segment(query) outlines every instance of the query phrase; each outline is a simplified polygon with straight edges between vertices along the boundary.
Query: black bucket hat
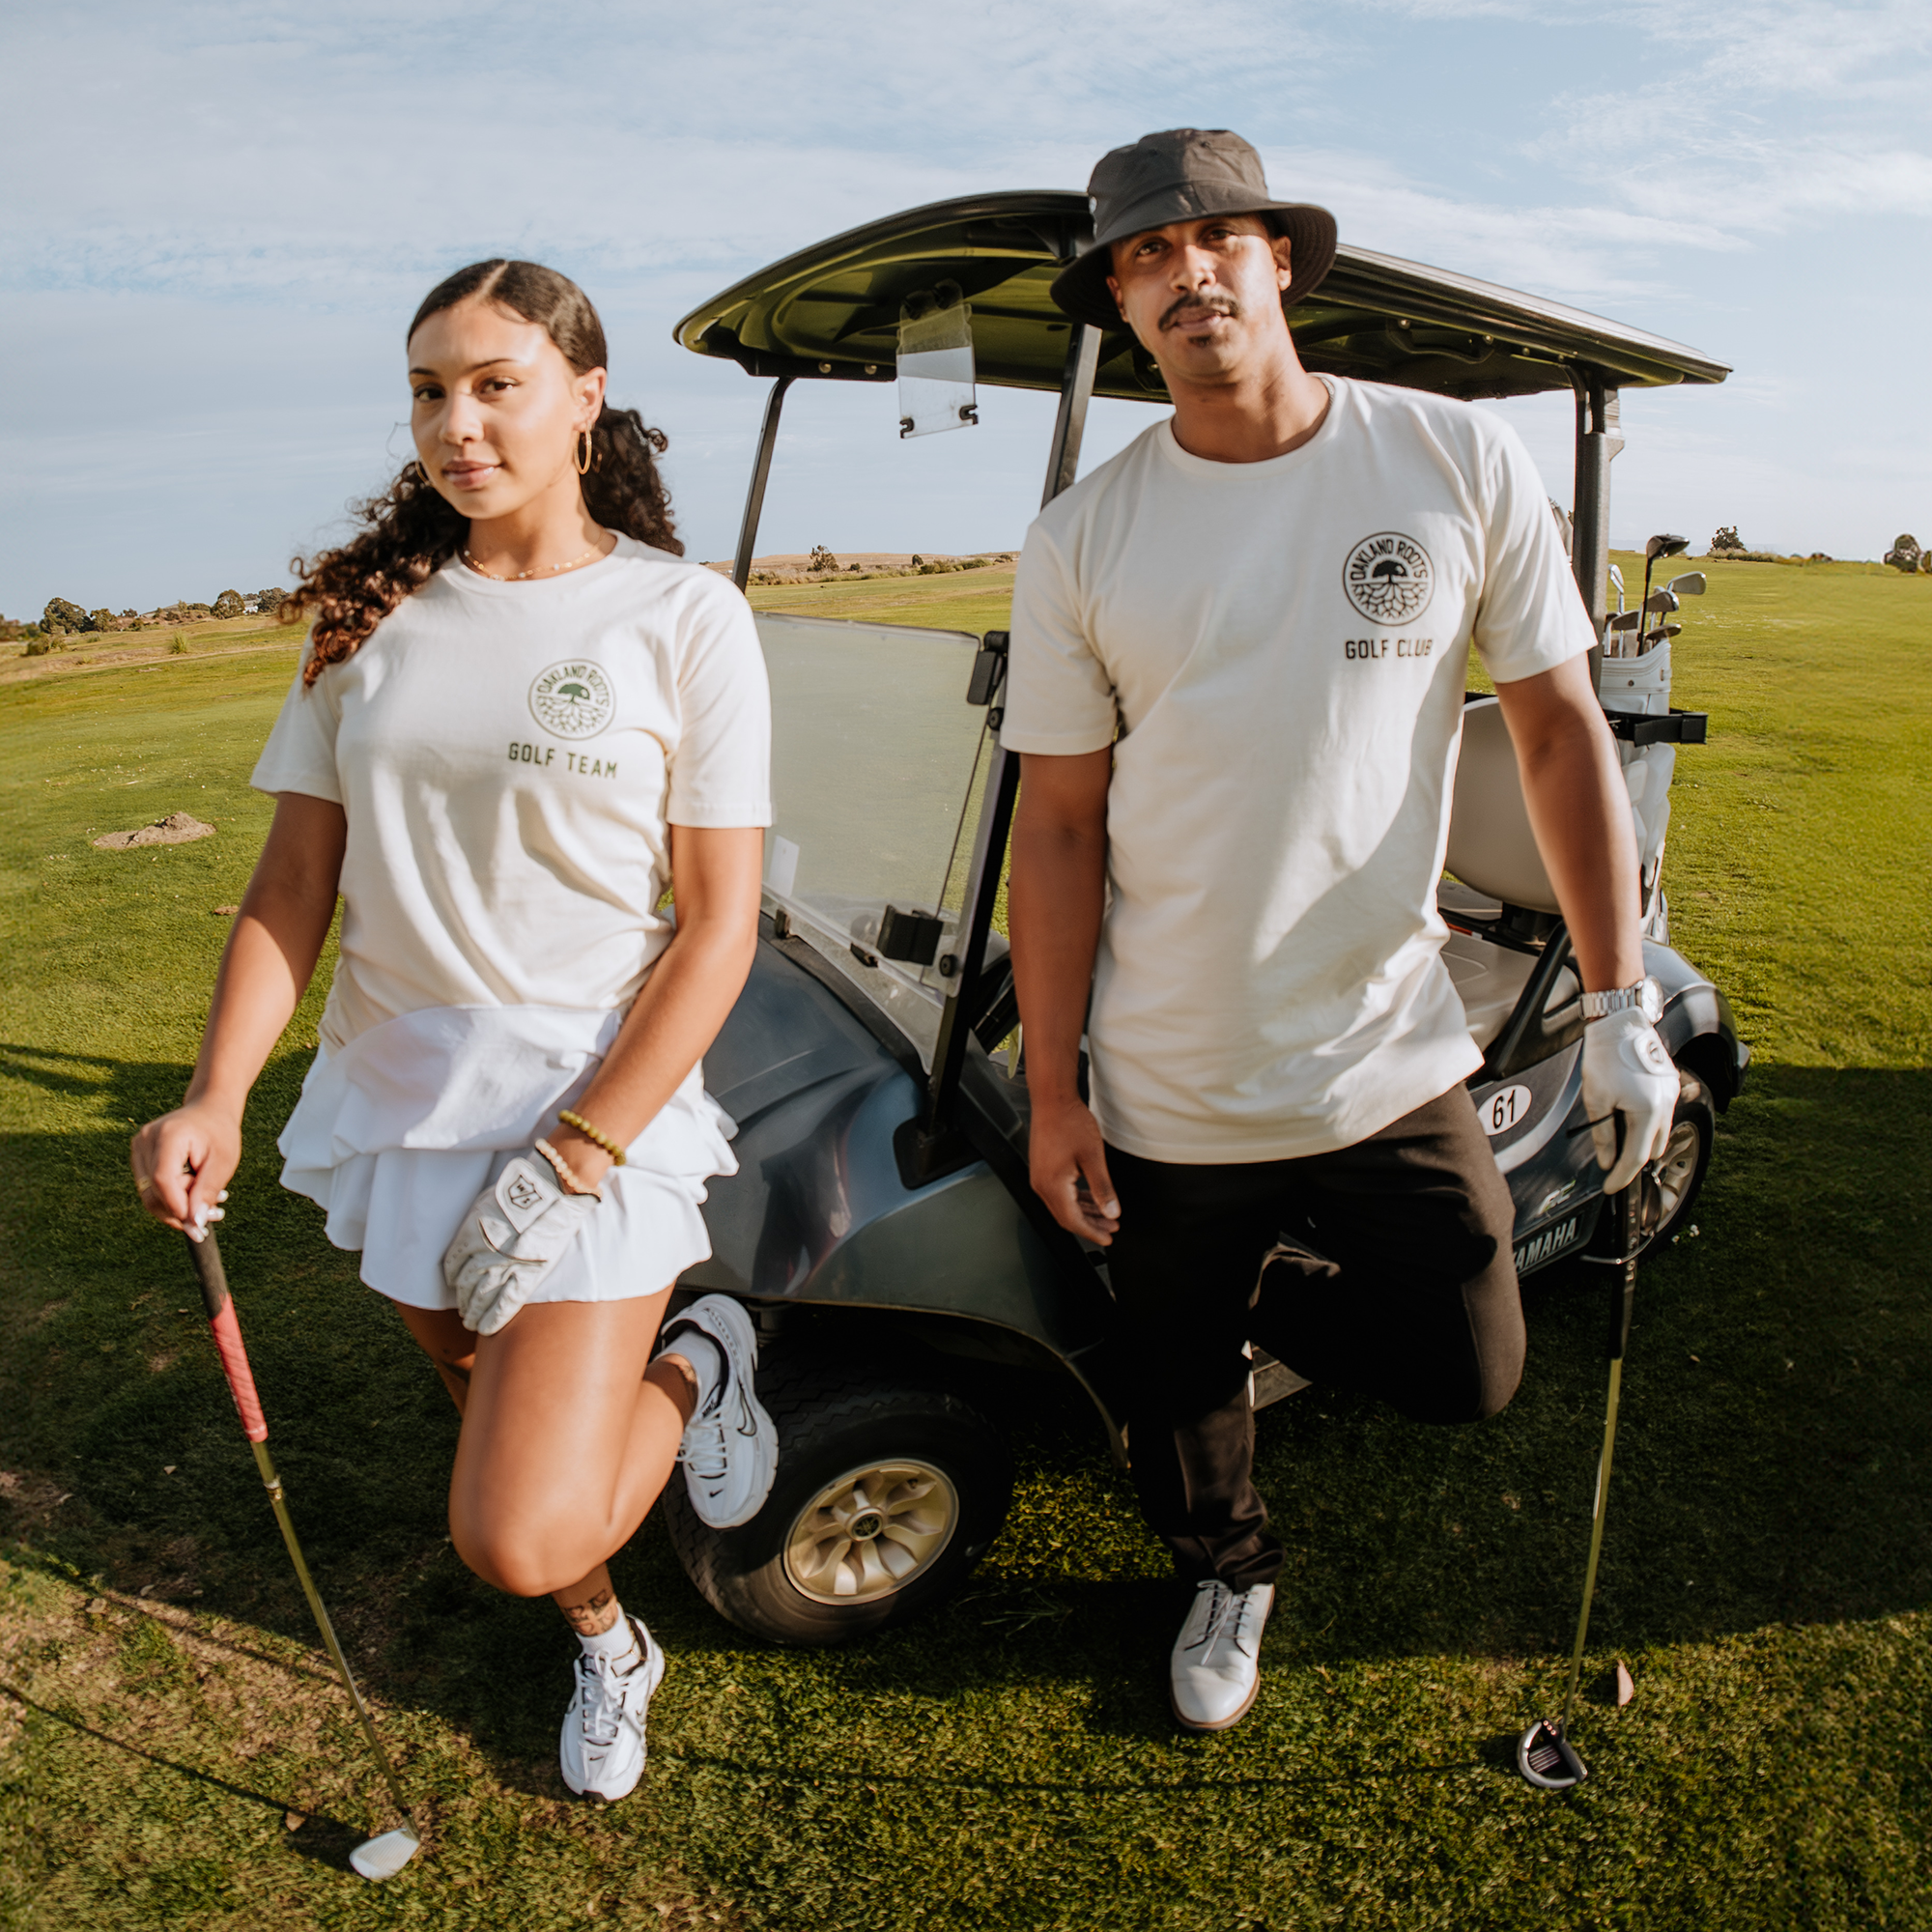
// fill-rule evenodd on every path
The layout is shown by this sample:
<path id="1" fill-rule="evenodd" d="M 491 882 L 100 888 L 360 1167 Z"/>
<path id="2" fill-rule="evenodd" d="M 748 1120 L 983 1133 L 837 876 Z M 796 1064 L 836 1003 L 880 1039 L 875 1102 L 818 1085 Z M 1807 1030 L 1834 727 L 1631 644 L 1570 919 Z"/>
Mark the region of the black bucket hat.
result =
<path id="1" fill-rule="evenodd" d="M 1103 156 L 1088 184 L 1095 226 L 1094 246 L 1056 277 L 1050 290 L 1057 304 L 1073 319 L 1106 328 L 1122 326 L 1119 308 L 1105 286 L 1111 268 L 1110 242 L 1171 223 L 1225 213 L 1261 213 L 1275 232 L 1291 239 L 1293 280 L 1289 298 L 1297 302 L 1312 293 L 1332 267 L 1338 239 L 1334 215 L 1319 206 L 1279 202 L 1269 197 L 1261 157 L 1248 142 L 1229 130 L 1180 128 L 1149 134 Z"/>

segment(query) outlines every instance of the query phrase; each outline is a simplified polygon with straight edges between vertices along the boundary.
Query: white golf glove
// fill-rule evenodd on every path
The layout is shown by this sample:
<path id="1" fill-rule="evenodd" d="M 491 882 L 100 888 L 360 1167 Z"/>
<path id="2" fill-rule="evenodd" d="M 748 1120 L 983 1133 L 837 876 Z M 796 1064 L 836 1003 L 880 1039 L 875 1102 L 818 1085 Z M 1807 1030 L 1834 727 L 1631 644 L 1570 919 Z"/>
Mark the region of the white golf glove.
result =
<path id="1" fill-rule="evenodd" d="M 1678 1073 L 1652 1023 L 1639 1009 L 1630 1009 L 1589 1021 L 1585 1027 L 1582 1061 L 1582 1092 L 1597 1158 L 1606 1173 L 1603 1190 L 1611 1195 L 1626 1188 L 1647 1163 L 1662 1156 L 1680 1091 Z M 1624 1125 L 1621 1157 L 1618 1152 L 1617 1118 Z"/>
<path id="2" fill-rule="evenodd" d="M 472 1204 L 441 1262 L 444 1279 L 456 1294 L 463 1323 L 477 1334 L 494 1334 L 508 1323 L 567 1248 L 601 1202 L 598 1194 L 566 1193 L 548 1161 L 534 1151 L 517 1155 Z"/>

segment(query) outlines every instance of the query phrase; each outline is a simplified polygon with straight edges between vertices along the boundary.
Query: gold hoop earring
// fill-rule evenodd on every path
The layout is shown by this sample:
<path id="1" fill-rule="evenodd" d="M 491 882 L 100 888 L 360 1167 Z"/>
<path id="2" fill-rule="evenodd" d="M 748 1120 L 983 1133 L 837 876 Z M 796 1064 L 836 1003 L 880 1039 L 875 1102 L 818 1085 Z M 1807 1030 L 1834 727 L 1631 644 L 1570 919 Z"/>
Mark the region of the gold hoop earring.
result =
<path id="1" fill-rule="evenodd" d="M 582 442 L 582 448 L 575 458 L 577 469 L 580 475 L 587 473 L 592 465 L 593 451 L 591 431 L 587 427 L 579 433 Z"/>

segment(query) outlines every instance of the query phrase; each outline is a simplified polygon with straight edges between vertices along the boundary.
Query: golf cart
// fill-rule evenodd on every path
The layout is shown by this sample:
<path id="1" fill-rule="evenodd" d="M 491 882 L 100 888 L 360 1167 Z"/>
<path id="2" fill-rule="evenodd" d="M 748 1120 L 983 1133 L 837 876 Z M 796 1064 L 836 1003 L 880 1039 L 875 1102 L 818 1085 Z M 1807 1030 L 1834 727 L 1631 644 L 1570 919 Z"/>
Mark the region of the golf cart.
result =
<path id="1" fill-rule="evenodd" d="M 769 835 L 759 946 L 749 983 L 705 1063 L 707 1086 L 737 1122 L 738 1175 L 713 1184 L 706 1214 L 715 1253 L 680 1285 L 737 1295 L 755 1311 L 765 1350 L 759 1387 L 781 1435 L 778 1485 L 755 1520 L 724 1532 L 701 1525 L 673 1485 L 668 1519 L 681 1560 L 701 1593 L 734 1624 L 782 1643 L 830 1643 L 898 1621 L 954 1588 L 1000 1529 L 1010 1489 L 995 1384 L 1058 1376 L 1082 1390 L 1117 1461 L 1127 1459 L 1105 1256 L 1058 1227 L 1028 1186 L 1026 1065 L 1000 903 L 1019 763 L 999 742 L 1008 638 L 809 615 L 759 614 L 773 697 L 776 826 Z M 1715 1118 L 1742 1089 L 1748 1058 L 1722 994 L 1668 946 L 1662 868 L 1675 748 L 1704 739 L 1704 717 L 1670 708 L 1670 626 L 1644 627 L 1702 584 L 1686 579 L 1610 623 L 1606 598 L 1609 463 L 1618 449 L 1618 387 L 1722 381 L 1728 371 L 1676 343 L 1453 273 L 1346 246 L 1317 294 L 1288 313 L 1308 368 L 1473 399 L 1573 390 L 1577 422 L 1571 554 L 1603 645 L 1592 659 L 1629 783 L 1641 853 L 1647 968 L 1665 989 L 1661 1032 L 1680 1069 L 1682 1095 L 1666 1152 L 1644 1179 L 1644 1239 L 1662 1242 L 1691 1208 L 1712 1152 Z M 787 257 L 708 300 L 676 327 L 683 346 L 771 381 L 734 568 L 747 582 L 783 400 L 795 381 L 897 384 L 901 435 L 972 424 L 977 383 L 1058 392 L 1044 497 L 1072 483 L 1091 397 L 1165 401 L 1159 370 L 1127 331 L 1071 323 L 1050 301 L 1049 282 L 1092 239 L 1085 196 L 1041 191 L 974 197 L 907 211 Z M 1557 903 L 1530 833 L 1512 746 L 1494 697 L 1467 700 L 1441 901 L 1445 954 L 1485 1063 L 1468 1083 L 1516 1203 L 1516 1264 L 1524 1275 L 1561 1261 L 1616 1264 L 1581 1097 L 1579 988 Z M 1301 1386 L 1285 1367 L 1257 1355 L 1252 1386 L 1258 1407 Z"/>

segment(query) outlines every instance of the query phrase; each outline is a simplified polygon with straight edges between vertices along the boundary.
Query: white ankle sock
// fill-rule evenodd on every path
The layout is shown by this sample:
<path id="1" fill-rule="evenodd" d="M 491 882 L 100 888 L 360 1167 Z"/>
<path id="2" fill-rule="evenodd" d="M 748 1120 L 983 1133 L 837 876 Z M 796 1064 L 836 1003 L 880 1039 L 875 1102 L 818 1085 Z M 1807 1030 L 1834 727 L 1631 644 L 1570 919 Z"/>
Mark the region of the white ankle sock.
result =
<path id="1" fill-rule="evenodd" d="M 637 1635 L 630 1619 L 619 1605 L 616 1621 L 605 1632 L 595 1634 L 578 1634 L 584 1655 L 607 1658 L 614 1664 L 622 1664 L 638 1650 Z"/>
<path id="2" fill-rule="evenodd" d="M 668 1344 L 667 1352 L 677 1354 L 690 1364 L 696 1381 L 696 1409 L 702 1409 L 723 1378 L 725 1366 L 723 1351 L 712 1338 L 694 1326 L 680 1328 Z"/>

